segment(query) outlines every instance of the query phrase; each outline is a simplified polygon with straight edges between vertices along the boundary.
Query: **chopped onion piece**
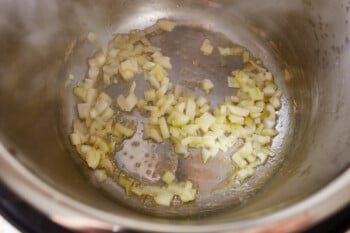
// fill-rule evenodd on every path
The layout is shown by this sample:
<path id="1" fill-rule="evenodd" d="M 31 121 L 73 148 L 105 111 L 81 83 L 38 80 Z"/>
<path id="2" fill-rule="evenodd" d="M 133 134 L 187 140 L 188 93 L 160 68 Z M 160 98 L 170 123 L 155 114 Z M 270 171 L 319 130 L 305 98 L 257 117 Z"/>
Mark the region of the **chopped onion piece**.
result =
<path id="1" fill-rule="evenodd" d="M 272 137 L 277 135 L 277 131 L 274 129 L 270 128 L 266 128 L 262 130 L 261 133 L 262 135 L 267 136 L 272 136 Z"/>
<path id="2" fill-rule="evenodd" d="M 237 172 L 237 176 L 242 183 L 246 178 L 247 178 L 253 175 L 255 171 L 255 169 L 248 167 L 250 168 L 247 168 L 240 170 Z"/>
<path id="3" fill-rule="evenodd" d="M 87 89 L 86 100 L 86 102 L 91 104 L 92 106 L 95 102 L 98 94 L 98 91 L 95 89 L 89 88 L 91 89 Z"/>
<path id="4" fill-rule="evenodd" d="M 88 74 L 88 78 L 94 80 L 96 80 L 98 76 L 100 71 L 98 67 L 94 66 L 93 66 L 89 68 Z"/>
<path id="5" fill-rule="evenodd" d="M 136 105 L 139 110 L 143 109 L 147 104 L 147 103 L 144 99 L 140 99 L 137 103 Z"/>
<path id="6" fill-rule="evenodd" d="M 175 175 L 169 171 L 166 171 L 162 177 L 163 182 L 165 182 L 167 184 L 171 184 L 175 179 Z"/>
<path id="7" fill-rule="evenodd" d="M 78 97 L 80 100 L 85 101 L 86 101 L 87 95 L 87 90 L 85 88 L 81 87 L 77 86 L 79 87 L 75 87 L 73 90 L 74 95 Z"/>
<path id="8" fill-rule="evenodd" d="M 207 132 L 210 126 L 214 124 L 216 120 L 216 119 L 211 113 L 207 112 L 200 117 L 195 120 L 195 122 L 203 132 Z"/>
<path id="9" fill-rule="evenodd" d="M 100 153 L 98 153 L 95 149 L 91 149 L 87 151 L 86 156 L 86 161 L 89 167 L 93 169 L 97 168 L 97 167 L 99 164 L 101 156 Z"/>
<path id="10" fill-rule="evenodd" d="M 160 192 L 155 195 L 154 200 L 157 204 L 165 206 L 170 206 L 172 200 L 174 196 L 175 195 L 169 192 L 163 191 L 164 192 Z"/>
<path id="11" fill-rule="evenodd" d="M 182 126 L 187 124 L 190 120 L 188 116 L 184 114 L 177 112 L 172 112 L 168 118 L 167 121 L 168 123 L 174 126 Z"/>
<path id="12" fill-rule="evenodd" d="M 290 73 L 286 68 L 284 71 L 285 80 L 288 81 L 290 81 L 292 79 L 292 75 Z"/>
<path id="13" fill-rule="evenodd" d="M 99 115 L 106 110 L 109 105 L 107 101 L 102 100 L 98 100 L 100 101 L 97 101 L 95 106 L 94 109 L 98 115 Z"/>
<path id="14" fill-rule="evenodd" d="M 176 107 L 175 105 L 175 110 L 181 113 L 184 113 L 186 107 L 186 103 L 184 102 L 179 102 L 181 103 L 177 103 Z"/>
<path id="15" fill-rule="evenodd" d="M 173 95 L 169 95 L 169 97 L 168 95 L 164 103 L 160 106 L 160 110 L 159 111 L 161 115 L 163 115 L 167 112 L 174 102 L 174 98 L 175 99 Z"/>
<path id="16" fill-rule="evenodd" d="M 148 61 L 143 65 L 143 69 L 148 71 L 152 70 L 155 66 L 156 64 L 152 62 Z"/>
<path id="17" fill-rule="evenodd" d="M 159 123 L 160 129 L 163 139 L 166 139 L 170 137 L 170 135 L 169 131 L 168 126 L 164 117 L 162 117 L 161 119 L 160 117 Z"/>
<path id="18" fill-rule="evenodd" d="M 189 124 L 182 127 L 183 134 L 184 132 L 187 135 L 193 136 L 197 135 L 197 131 L 199 128 L 199 126 L 195 124 Z"/>
<path id="19" fill-rule="evenodd" d="M 183 183 L 178 183 L 175 182 L 171 183 L 169 186 L 168 184 L 167 190 L 177 195 L 179 195 L 183 192 L 185 188 Z"/>
<path id="20" fill-rule="evenodd" d="M 123 124 L 117 123 L 116 123 L 114 127 L 116 131 L 127 137 L 131 137 L 134 134 L 135 130 L 122 125 Z"/>
<path id="21" fill-rule="evenodd" d="M 131 85 L 129 90 L 129 94 L 134 93 L 136 88 L 136 84 L 134 80 Z"/>
<path id="22" fill-rule="evenodd" d="M 211 156 L 210 150 L 203 148 L 202 151 L 201 155 L 203 163 L 206 163 L 207 161 Z"/>
<path id="23" fill-rule="evenodd" d="M 275 92 L 276 91 L 273 86 L 266 86 L 263 90 L 263 91 L 266 97 L 267 96 L 269 97 L 272 96 Z"/>
<path id="24" fill-rule="evenodd" d="M 143 189 L 143 193 L 149 195 L 154 196 L 163 191 L 159 186 L 148 185 L 146 186 L 145 186 L 141 189 Z"/>
<path id="25" fill-rule="evenodd" d="M 202 80 L 200 84 L 200 88 L 206 93 L 208 94 L 214 87 L 214 84 L 210 81 L 212 80 L 207 79 L 203 79 L 205 80 Z"/>
<path id="26" fill-rule="evenodd" d="M 153 139 L 155 142 L 159 143 L 163 141 L 163 139 L 160 132 L 156 129 L 155 128 L 151 128 L 149 134 L 149 138 Z"/>
<path id="27" fill-rule="evenodd" d="M 258 87 L 254 87 L 256 88 L 250 88 L 249 91 L 249 95 L 251 99 L 255 101 L 259 100 L 263 100 L 264 99 L 264 95 Z"/>
<path id="28" fill-rule="evenodd" d="M 228 83 L 228 87 L 237 88 L 239 88 L 240 87 L 237 81 L 234 77 L 228 77 L 227 79 Z"/>
<path id="29" fill-rule="evenodd" d="M 181 86 L 177 85 L 176 85 L 174 90 L 174 94 L 175 98 L 179 98 L 181 94 L 182 90 Z"/>
<path id="30" fill-rule="evenodd" d="M 117 102 L 119 106 L 123 111 L 130 112 L 133 110 L 136 105 L 138 101 L 138 100 L 135 94 L 134 93 L 130 93 L 126 98 L 122 95 L 118 96 L 117 101 Z"/>
<path id="31" fill-rule="evenodd" d="M 120 64 L 119 72 L 124 80 L 126 80 L 126 81 L 131 79 L 137 74 L 138 70 L 138 65 L 136 60 L 134 59 L 130 59 L 125 61 Z"/>
<path id="32" fill-rule="evenodd" d="M 250 57 L 250 56 L 249 52 L 245 50 L 243 53 L 242 58 L 243 63 L 247 63 L 249 61 Z"/>
<path id="33" fill-rule="evenodd" d="M 88 41 L 91 43 L 95 43 L 97 41 L 97 37 L 95 33 L 89 32 L 87 36 Z"/>
<path id="34" fill-rule="evenodd" d="M 103 112 L 103 115 L 102 113 L 101 117 L 104 121 L 108 121 L 109 120 L 113 117 L 114 113 L 113 109 L 109 107 Z"/>
<path id="35" fill-rule="evenodd" d="M 240 125 L 244 124 L 244 118 L 240 116 L 231 115 L 227 118 L 231 121 L 230 122 L 237 124 L 241 124 Z"/>
<path id="36" fill-rule="evenodd" d="M 193 190 L 186 190 L 180 194 L 180 197 L 183 202 L 188 202 L 194 200 L 196 197 L 196 190 L 192 189 Z"/>
<path id="37" fill-rule="evenodd" d="M 185 146 L 188 146 L 189 145 L 193 147 L 199 147 L 200 144 L 202 144 L 202 138 L 198 136 L 191 136 L 186 138 L 185 138 L 181 140 L 181 144 Z"/>
<path id="38" fill-rule="evenodd" d="M 209 102 L 208 101 L 206 98 L 205 98 L 201 96 L 197 98 L 196 102 L 199 107 L 201 107 Z"/>
<path id="39" fill-rule="evenodd" d="M 247 166 L 248 165 L 247 161 L 246 161 L 242 158 L 238 152 L 234 153 L 232 156 L 232 160 L 241 168 L 243 168 Z"/>
<path id="40" fill-rule="evenodd" d="M 239 116 L 244 116 L 244 117 L 248 115 L 249 114 L 249 110 L 236 106 L 232 105 L 229 105 L 228 108 L 231 113 Z"/>
<path id="41" fill-rule="evenodd" d="M 169 20 L 161 19 L 157 21 L 157 26 L 161 29 L 168 32 L 174 31 L 172 30 L 175 28 L 176 24 L 175 22 Z"/>
<path id="42" fill-rule="evenodd" d="M 220 55 L 224 56 L 228 56 L 233 55 L 231 49 L 229 48 L 218 47 L 218 48 Z"/>
<path id="43" fill-rule="evenodd" d="M 78 110 L 78 114 L 80 119 L 84 119 L 88 118 L 89 115 L 90 105 L 89 103 L 79 103 L 77 106 Z"/>
<path id="44" fill-rule="evenodd" d="M 275 97 L 272 97 L 272 99 L 271 97 L 269 101 L 275 109 L 279 109 L 281 107 L 281 103 L 279 99 L 280 98 Z"/>
<path id="45" fill-rule="evenodd" d="M 121 175 L 120 177 L 119 175 L 118 182 L 122 187 L 124 187 L 127 194 L 130 192 L 133 184 L 133 182 L 126 177 Z"/>
<path id="46" fill-rule="evenodd" d="M 99 170 L 95 170 L 94 173 L 95 176 L 98 182 L 103 182 L 107 179 L 107 175 L 106 171 L 102 169 L 97 169 Z"/>
<path id="47" fill-rule="evenodd" d="M 160 84 L 158 80 L 157 80 L 155 76 L 151 75 L 153 76 L 149 76 L 149 78 L 148 78 L 150 83 L 154 88 L 159 89 L 160 88 Z"/>
<path id="48" fill-rule="evenodd" d="M 138 196 L 139 196 L 143 195 L 143 191 L 144 192 L 142 188 L 138 186 L 132 186 L 131 188 L 131 192 L 137 195 Z"/>
<path id="49" fill-rule="evenodd" d="M 154 102 L 156 99 L 156 93 L 154 89 L 150 89 L 144 92 L 144 97 L 146 101 L 150 102 Z"/>
<path id="50" fill-rule="evenodd" d="M 202 44 L 200 48 L 200 51 L 205 55 L 210 55 L 213 51 L 213 47 L 210 41 L 211 40 L 205 39 Z"/>
<path id="51" fill-rule="evenodd" d="M 236 47 L 232 47 L 231 50 L 232 55 L 239 55 L 245 50 L 241 47 L 237 46 Z"/>
<path id="52" fill-rule="evenodd" d="M 71 133 L 73 134 L 70 134 L 70 138 L 72 145 L 76 146 L 77 145 L 81 144 L 81 140 L 79 134 L 75 133 Z"/>
<path id="53" fill-rule="evenodd" d="M 110 177 L 113 173 L 114 168 L 112 162 L 107 158 L 105 158 L 100 161 L 100 166 L 105 169 L 106 172 Z"/>
<path id="54" fill-rule="evenodd" d="M 195 117 L 196 105 L 195 101 L 191 98 L 190 97 L 187 101 L 186 106 L 186 110 L 185 114 L 188 116 L 190 120 L 193 120 Z"/>
<path id="55" fill-rule="evenodd" d="M 261 164 L 263 164 L 267 161 L 268 157 L 269 156 L 265 153 L 261 151 L 255 153 L 259 159 Z"/>
<path id="56" fill-rule="evenodd" d="M 160 65 L 166 69 L 170 70 L 172 67 L 171 62 L 170 64 L 170 59 L 169 57 L 161 56 L 159 57 L 154 58 L 154 62 Z"/>

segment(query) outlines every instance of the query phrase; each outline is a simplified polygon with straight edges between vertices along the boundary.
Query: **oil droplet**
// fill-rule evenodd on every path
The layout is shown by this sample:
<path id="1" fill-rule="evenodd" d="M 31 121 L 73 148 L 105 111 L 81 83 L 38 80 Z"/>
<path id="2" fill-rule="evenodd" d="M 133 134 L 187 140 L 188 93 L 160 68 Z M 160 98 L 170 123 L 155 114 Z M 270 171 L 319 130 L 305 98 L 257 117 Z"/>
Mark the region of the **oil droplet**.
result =
<path id="1" fill-rule="evenodd" d="M 138 147 L 140 144 L 140 142 L 138 141 L 133 141 L 131 145 L 134 147 Z"/>

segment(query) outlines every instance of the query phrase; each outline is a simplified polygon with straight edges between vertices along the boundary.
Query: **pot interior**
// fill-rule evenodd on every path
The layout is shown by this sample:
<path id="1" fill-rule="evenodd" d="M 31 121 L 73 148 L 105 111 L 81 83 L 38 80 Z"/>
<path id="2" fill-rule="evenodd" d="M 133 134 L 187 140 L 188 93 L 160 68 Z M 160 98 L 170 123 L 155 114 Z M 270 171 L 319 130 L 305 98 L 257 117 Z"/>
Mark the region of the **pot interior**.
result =
<path id="1" fill-rule="evenodd" d="M 92 212 L 93 217 L 124 225 L 112 216 L 123 216 L 130 219 L 177 225 L 208 225 L 230 223 L 263 215 L 291 205 L 311 195 L 329 183 L 349 167 L 350 126 L 347 121 L 350 110 L 350 95 L 346 88 L 350 85 L 348 60 L 350 55 L 348 51 L 348 12 L 349 6 L 343 1 L 329 2 L 325 0 L 317 1 L 265 1 L 263 5 L 257 0 L 243 1 L 104 1 L 97 4 L 93 1 L 52 1 L 6 1 L 1 3 L 0 43 L 2 50 L 0 54 L 0 124 L 1 140 L 12 155 L 35 175 L 62 193 L 101 212 Z M 177 66 L 189 66 L 188 62 L 181 63 L 181 59 L 176 57 L 176 43 L 187 49 L 182 53 L 195 57 L 196 47 L 204 37 L 211 37 L 214 42 L 232 41 L 245 47 L 272 72 L 278 85 L 283 91 L 282 103 L 277 128 L 280 134 L 274 139 L 273 148 L 278 154 L 270 163 L 259 170 L 257 178 L 252 180 L 250 185 L 240 192 L 223 192 L 205 199 L 197 205 L 191 205 L 172 211 L 145 208 L 136 201 L 123 201 L 122 190 L 112 189 L 106 196 L 106 187 L 97 187 L 87 178 L 89 171 L 77 157 L 69 142 L 68 136 L 74 111 L 74 99 L 70 89 L 65 85 L 68 75 L 72 73 L 77 77 L 72 86 L 85 76 L 87 67 L 86 58 L 92 55 L 98 46 L 105 44 L 113 38 L 115 33 L 127 32 L 132 29 L 142 29 L 155 23 L 160 18 L 171 18 L 180 25 L 175 31 L 161 39 L 159 45 L 164 47 L 165 54 L 173 58 Z M 219 88 L 221 79 L 225 80 L 226 70 L 216 67 L 208 62 L 201 72 L 212 72 L 212 76 L 217 76 Z M 98 45 L 91 45 L 84 39 L 90 30 L 98 35 Z M 175 69 L 171 75 L 175 77 L 179 76 L 179 71 Z M 163 217 L 146 214 L 165 214 Z M 180 218 L 165 218 L 173 215 Z M 133 229 L 140 226 L 126 226 Z M 221 168 L 213 164 L 214 169 Z"/>

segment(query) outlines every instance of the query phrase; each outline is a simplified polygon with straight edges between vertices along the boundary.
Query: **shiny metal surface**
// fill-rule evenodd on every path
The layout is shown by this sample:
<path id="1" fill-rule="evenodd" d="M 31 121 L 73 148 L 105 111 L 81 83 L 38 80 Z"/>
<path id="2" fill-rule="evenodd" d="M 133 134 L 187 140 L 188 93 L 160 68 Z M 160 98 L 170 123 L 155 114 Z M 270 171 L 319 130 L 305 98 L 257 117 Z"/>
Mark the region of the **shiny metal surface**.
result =
<path id="1" fill-rule="evenodd" d="M 115 154 L 115 161 L 121 171 L 145 183 L 160 184 L 161 175 L 167 170 L 174 172 L 180 180 L 191 180 L 197 185 L 199 193 L 197 201 L 191 204 L 171 208 L 156 206 L 145 203 L 131 196 L 125 204 L 146 213 L 162 216 L 182 216 L 211 214 L 218 209 L 232 208 L 246 201 L 262 187 L 276 171 L 282 162 L 285 155 L 284 149 L 288 147 L 288 139 L 285 135 L 293 130 L 293 118 L 288 114 L 290 107 L 288 100 L 288 93 L 283 81 L 285 77 L 274 59 L 261 57 L 261 61 L 265 64 L 269 65 L 269 69 L 274 70 L 276 82 L 284 89 L 283 104 L 279 112 L 278 129 L 280 133 L 274 140 L 273 149 L 277 152 L 277 156 L 270 160 L 268 164 L 259 168 L 256 175 L 242 186 L 232 178 L 234 170 L 230 157 L 235 148 L 230 149 L 227 153 L 223 153 L 203 164 L 201 158 L 200 150 L 192 150 L 190 158 L 185 159 L 174 152 L 172 144 L 168 142 L 160 144 L 150 142 L 142 139 L 143 124 L 148 122 L 148 119 L 138 112 L 126 113 L 118 113 L 118 118 L 135 125 L 138 129 L 134 136 L 124 142 Z M 197 25 L 190 19 L 177 19 L 178 25 L 173 32 L 156 35 L 149 38 L 153 45 L 162 48 L 163 53 L 171 58 L 173 68 L 170 75 L 173 84 L 182 86 L 184 90 L 196 96 L 206 96 L 196 85 L 203 79 L 207 78 L 214 81 L 215 87 L 208 97 L 213 109 L 219 103 L 224 101 L 226 97 L 234 94 L 231 88 L 227 87 L 227 77 L 232 71 L 243 67 L 240 56 L 222 57 L 216 49 L 211 56 L 203 56 L 199 50 L 203 40 L 207 38 L 216 46 L 232 46 L 232 41 L 223 34 L 212 32 Z M 66 147 L 74 154 L 75 150 L 66 139 L 71 131 L 73 119 L 77 117 L 76 112 L 76 101 L 71 93 L 73 84 L 67 87 L 64 83 L 60 83 L 62 87 L 60 91 L 62 105 L 67 107 L 60 108 L 59 130 Z M 92 51 L 97 49 L 92 45 L 85 49 L 81 43 L 77 43 L 76 48 L 79 52 L 70 54 L 65 69 L 67 73 L 79 69 L 82 73 L 86 72 L 86 59 Z M 111 179 L 97 186 L 106 191 L 111 197 L 123 203 L 125 196 L 124 190 Z M 250 44 L 253 49 L 262 44 L 251 32 L 243 29 L 238 20 L 236 25 L 221 33 L 231 35 L 244 34 L 257 45 Z M 126 82 L 119 82 L 118 84 L 102 89 L 116 99 L 119 94 L 126 94 L 130 84 Z M 136 84 L 136 94 L 139 98 L 143 98 L 143 93 L 150 87 L 143 81 L 142 74 L 135 78 Z M 73 73 L 77 78 L 74 83 L 78 82 L 85 76 Z M 246 42 L 238 36 L 234 42 L 240 44 Z M 236 150 L 239 146 L 237 142 Z M 76 155 L 78 160 L 80 155 Z"/>
<path id="2" fill-rule="evenodd" d="M 348 2 L 339 0 L 330 2 L 325 0 L 285 1 L 276 0 L 262 1 L 106 1 L 97 3 L 93 1 L 5 1 L 0 2 L 0 121 L 1 157 L 0 174 L 3 181 L 35 206 L 49 215 L 56 221 L 74 228 L 91 227 L 102 229 L 129 229 L 182 232 L 239 231 L 263 227 L 272 223 L 283 224 L 293 219 L 298 222 L 297 228 L 301 228 L 318 221 L 350 201 L 346 191 L 349 190 L 350 138 L 350 126 L 347 121 L 350 110 L 350 94 L 346 91 L 350 84 L 348 62 L 350 58 L 349 47 Z M 71 111 L 73 104 L 70 92 L 64 85 L 68 74 L 72 73 L 81 78 L 86 70 L 85 58 L 93 53 L 95 48 L 85 41 L 86 34 L 91 30 L 98 35 L 100 46 L 110 40 L 115 32 L 124 32 L 136 28 L 144 28 L 162 17 L 175 19 L 182 26 L 168 39 L 164 40 L 170 44 L 163 44 L 177 64 L 183 61 L 183 56 L 195 55 L 195 45 L 186 44 L 188 54 L 178 54 L 181 59 L 176 59 L 176 51 L 172 50 L 176 39 L 196 42 L 198 30 L 218 41 L 223 38 L 212 32 L 220 33 L 229 39 L 246 47 L 271 70 L 284 94 L 278 129 L 280 134 L 273 144 L 280 157 L 271 163 L 272 168 L 268 166 L 242 193 L 227 190 L 203 199 L 198 205 L 186 206 L 180 211 L 186 218 L 161 218 L 143 214 L 133 209 L 145 212 L 150 210 L 128 200 L 134 209 L 125 207 L 125 201 L 116 202 L 94 187 L 78 169 L 71 157 L 72 152 L 66 137 L 70 124 Z M 219 74 L 217 80 L 231 67 L 210 70 L 210 61 L 202 61 L 204 65 L 196 70 L 191 66 L 189 70 L 205 74 Z M 291 75 L 291 79 L 285 80 L 285 68 Z M 170 210 L 160 210 L 166 215 L 175 214 Z M 178 66 L 189 66 L 191 62 L 184 62 Z M 74 224 L 83 223 L 74 226 L 71 219 L 80 219 Z M 212 211 L 216 214 L 198 216 Z M 219 64 L 227 63 L 218 59 Z"/>

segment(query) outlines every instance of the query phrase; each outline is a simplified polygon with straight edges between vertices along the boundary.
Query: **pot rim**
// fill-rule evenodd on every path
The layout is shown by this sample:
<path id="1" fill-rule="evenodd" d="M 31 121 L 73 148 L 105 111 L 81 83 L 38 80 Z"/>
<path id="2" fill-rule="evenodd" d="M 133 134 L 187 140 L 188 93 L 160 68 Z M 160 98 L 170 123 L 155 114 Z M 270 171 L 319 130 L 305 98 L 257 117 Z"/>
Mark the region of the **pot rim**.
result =
<path id="1" fill-rule="evenodd" d="M 282 226 L 300 220 L 302 224 L 297 225 L 298 229 L 306 228 L 324 219 L 343 207 L 350 203 L 350 195 L 347 194 L 350 189 L 350 168 L 348 168 L 331 182 L 323 188 L 312 195 L 293 205 L 259 217 L 230 223 L 216 224 L 198 226 L 180 225 L 165 223 L 155 223 L 143 220 L 132 219 L 98 210 L 80 202 L 54 189 L 38 177 L 32 173 L 22 164 L 13 157 L 0 141 L 0 176 L 2 181 L 17 194 L 26 201 L 44 214 L 53 221 L 65 227 L 80 231 L 91 229 L 104 231 L 109 230 L 115 232 L 121 229 L 128 229 L 144 231 L 173 232 L 229 232 L 236 231 L 240 232 L 248 230 L 253 233 L 274 226 Z"/>

